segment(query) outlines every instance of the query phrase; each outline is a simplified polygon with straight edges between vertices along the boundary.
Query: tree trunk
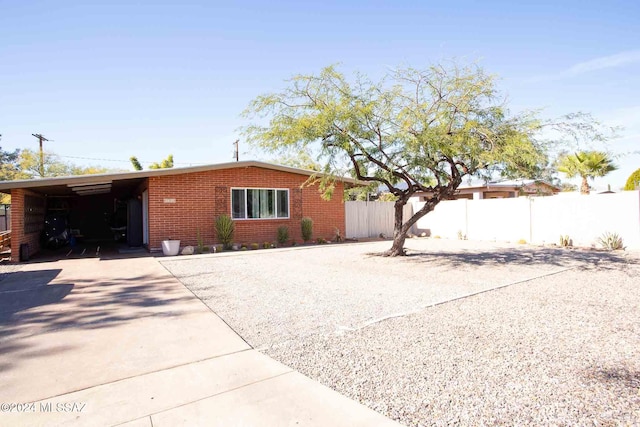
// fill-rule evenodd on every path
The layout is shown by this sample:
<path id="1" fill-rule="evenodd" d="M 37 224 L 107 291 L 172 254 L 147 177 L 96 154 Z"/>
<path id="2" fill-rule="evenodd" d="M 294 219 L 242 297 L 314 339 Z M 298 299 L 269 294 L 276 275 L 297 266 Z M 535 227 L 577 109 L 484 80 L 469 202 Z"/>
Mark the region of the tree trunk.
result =
<path id="1" fill-rule="evenodd" d="M 397 200 L 394 206 L 394 237 L 392 247 L 387 251 L 382 254 L 385 256 L 405 256 L 406 254 L 404 249 L 404 245 L 408 228 L 403 227 L 403 212 L 405 203 L 400 200 Z"/>
<path id="2" fill-rule="evenodd" d="M 582 176 L 581 194 L 586 194 L 586 195 L 590 194 L 590 190 L 587 176 Z"/>

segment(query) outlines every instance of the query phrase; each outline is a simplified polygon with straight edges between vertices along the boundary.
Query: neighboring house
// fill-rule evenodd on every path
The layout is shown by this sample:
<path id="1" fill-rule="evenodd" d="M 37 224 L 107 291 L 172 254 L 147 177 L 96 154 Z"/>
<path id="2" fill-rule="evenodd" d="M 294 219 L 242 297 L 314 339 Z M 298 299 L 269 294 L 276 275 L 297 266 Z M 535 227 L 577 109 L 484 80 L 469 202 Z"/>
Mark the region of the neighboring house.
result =
<path id="1" fill-rule="evenodd" d="M 461 185 L 456 192 L 452 199 L 471 199 L 475 200 L 484 199 L 509 198 L 513 198 L 521 196 L 548 196 L 556 194 L 560 192 L 560 188 L 554 186 L 544 181 L 538 180 L 508 180 L 510 181 L 492 182 L 482 185 Z M 424 201 L 429 195 L 428 193 L 420 192 L 411 197 L 413 201 Z"/>
<path id="2" fill-rule="evenodd" d="M 323 201 L 316 185 L 302 185 L 316 172 L 255 161 L 238 162 L 192 167 L 0 182 L 0 192 L 11 193 L 12 205 L 12 261 L 18 261 L 20 244 L 28 244 L 30 255 L 40 251 L 40 238 L 45 226 L 45 218 L 58 214 L 68 219 L 68 227 L 87 241 L 113 241 L 114 235 L 120 232 L 130 246 L 144 246 L 151 251 L 160 250 L 162 239 L 180 239 L 183 245 L 196 245 L 199 233 L 205 244 L 217 243 L 214 228 L 215 217 L 224 214 L 233 218 L 236 230 L 234 240 L 238 242 L 272 242 L 276 240 L 277 228 L 284 225 L 289 227 L 291 239 L 301 241 L 300 221 L 304 216 L 314 219 L 314 237 L 333 238 L 337 228 L 343 236 L 345 232 L 345 218 L 343 202 L 344 183 L 357 184 L 355 180 L 345 178 L 337 182 L 331 201 Z"/>

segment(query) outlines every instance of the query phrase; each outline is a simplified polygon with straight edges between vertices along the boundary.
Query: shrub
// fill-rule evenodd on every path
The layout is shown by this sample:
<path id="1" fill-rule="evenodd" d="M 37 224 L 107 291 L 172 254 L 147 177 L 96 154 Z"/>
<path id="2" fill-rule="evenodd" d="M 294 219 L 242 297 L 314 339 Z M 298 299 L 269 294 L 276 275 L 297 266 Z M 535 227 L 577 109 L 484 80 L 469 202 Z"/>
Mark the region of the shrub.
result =
<path id="1" fill-rule="evenodd" d="M 216 218 L 215 222 L 215 226 L 216 232 L 219 242 L 223 244 L 224 248 L 229 248 L 233 240 L 233 236 L 235 231 L 235 225 L 233 221 L 229 216 L 225 215 L 221 215 Z"/>
<path id="2" fill-rule="evenodd" d="M 637 169 L 629 176 L 624 187 L 624 190 L 636 190 L 636 189 L 640 188 L 640 169 Z"/>
<path id="3" fill-rule="evenodd" d="M 260 249 L 258 248 L 260 247 L 258 243 L 252 243 L 251 245 L 251 249 L 254 250 Z"/>
<path id="4" fill-rule="evenodd" d="M 560 239 L 560 246 L 563 247 L 571 247 L 572 245 L 572 239 L 567 235 L 562 236 L 561 234 Z"/>
<path id="5" fill-rule="evenodd" d="M 272 243 L 270 242 L 263 242 L 262 248 L 263 247 L 264 249 L 268 249 L 272 247 Z"/>
<path id="6" fill-rule="evenodd" d="M 203 248 L 205 248 L 202 237 L 200 231 L 199 227 L 197 230 L 197 247 L 196 249 L 197 253 L 202 253 L 206 250 Z"/>
<path id="7" fill-rule="evenodd" d="M 280 246 L 284 245 L 289 238 L 289 228 L 286 226 L 279 226 L 277 230 L 277 241 Z"/>
<path id="8" fill-rule="evenodd" d="M 310 241 L 312 237 L 313 231 L 313 221 L 312 219 L 308 217 L 304 217 L 301 221 L 301 229 L 303 241 L 306 242 Z"/>
<path id="9" fill-rule="evenodd" d="M 609 250 L 617 250 L 624 249 L 623 240 L 617 233 L 606 232 L 597 240 L 603 248 Z"/>
<path id="10" fill-rule="evenodd" d="M 528 242 L 524 239 L 519 239 L 517 243 L 520 244 L 525 244 Z"/>
<path id="11" fill-rule="evenodd" d="M 336 242 L 340 242 L 344 241 L 343 236 L 342 238 L 340 230 L 338 227 L 334 227 L 335 236 L 335 240 Z"/>
<path id="12" fill-rule="evenodd" d="M 318 237 L 316 240 L 317 244 L 326 244 L 327 242 L 327 240 L 321 237 Z"/>

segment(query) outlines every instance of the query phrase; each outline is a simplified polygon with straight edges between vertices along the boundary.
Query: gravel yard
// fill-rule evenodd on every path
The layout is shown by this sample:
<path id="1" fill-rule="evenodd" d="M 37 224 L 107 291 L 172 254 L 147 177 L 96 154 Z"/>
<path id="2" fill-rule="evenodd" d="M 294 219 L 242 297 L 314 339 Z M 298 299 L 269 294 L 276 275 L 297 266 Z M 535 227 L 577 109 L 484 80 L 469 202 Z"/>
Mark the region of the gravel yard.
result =
<path id="1" fill-rule="evenodd" d="M 369 254 L 387 249 L 389 242 L 224 254 L 166 260 L 163 264 L 253 346 L 299 371 L 406 425 L 552 425 L 611 425 L 640 423 L 640 259 L 637 253 L 605 253 L 480 242 L 416 239 L 407 242 L 408 258 L 380 258 Z"/>

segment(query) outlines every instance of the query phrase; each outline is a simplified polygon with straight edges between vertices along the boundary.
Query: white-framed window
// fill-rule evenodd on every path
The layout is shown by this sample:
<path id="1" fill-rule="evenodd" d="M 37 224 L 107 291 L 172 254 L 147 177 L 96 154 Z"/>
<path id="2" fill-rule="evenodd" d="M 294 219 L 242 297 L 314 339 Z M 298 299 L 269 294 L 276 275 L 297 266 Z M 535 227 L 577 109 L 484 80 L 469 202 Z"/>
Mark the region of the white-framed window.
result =
<path id="1" fill-rule="evenodd" d="M 231 217 L 234 219 L 289 219 L 289 189 L 244 188 L 231 188 Z"/>

